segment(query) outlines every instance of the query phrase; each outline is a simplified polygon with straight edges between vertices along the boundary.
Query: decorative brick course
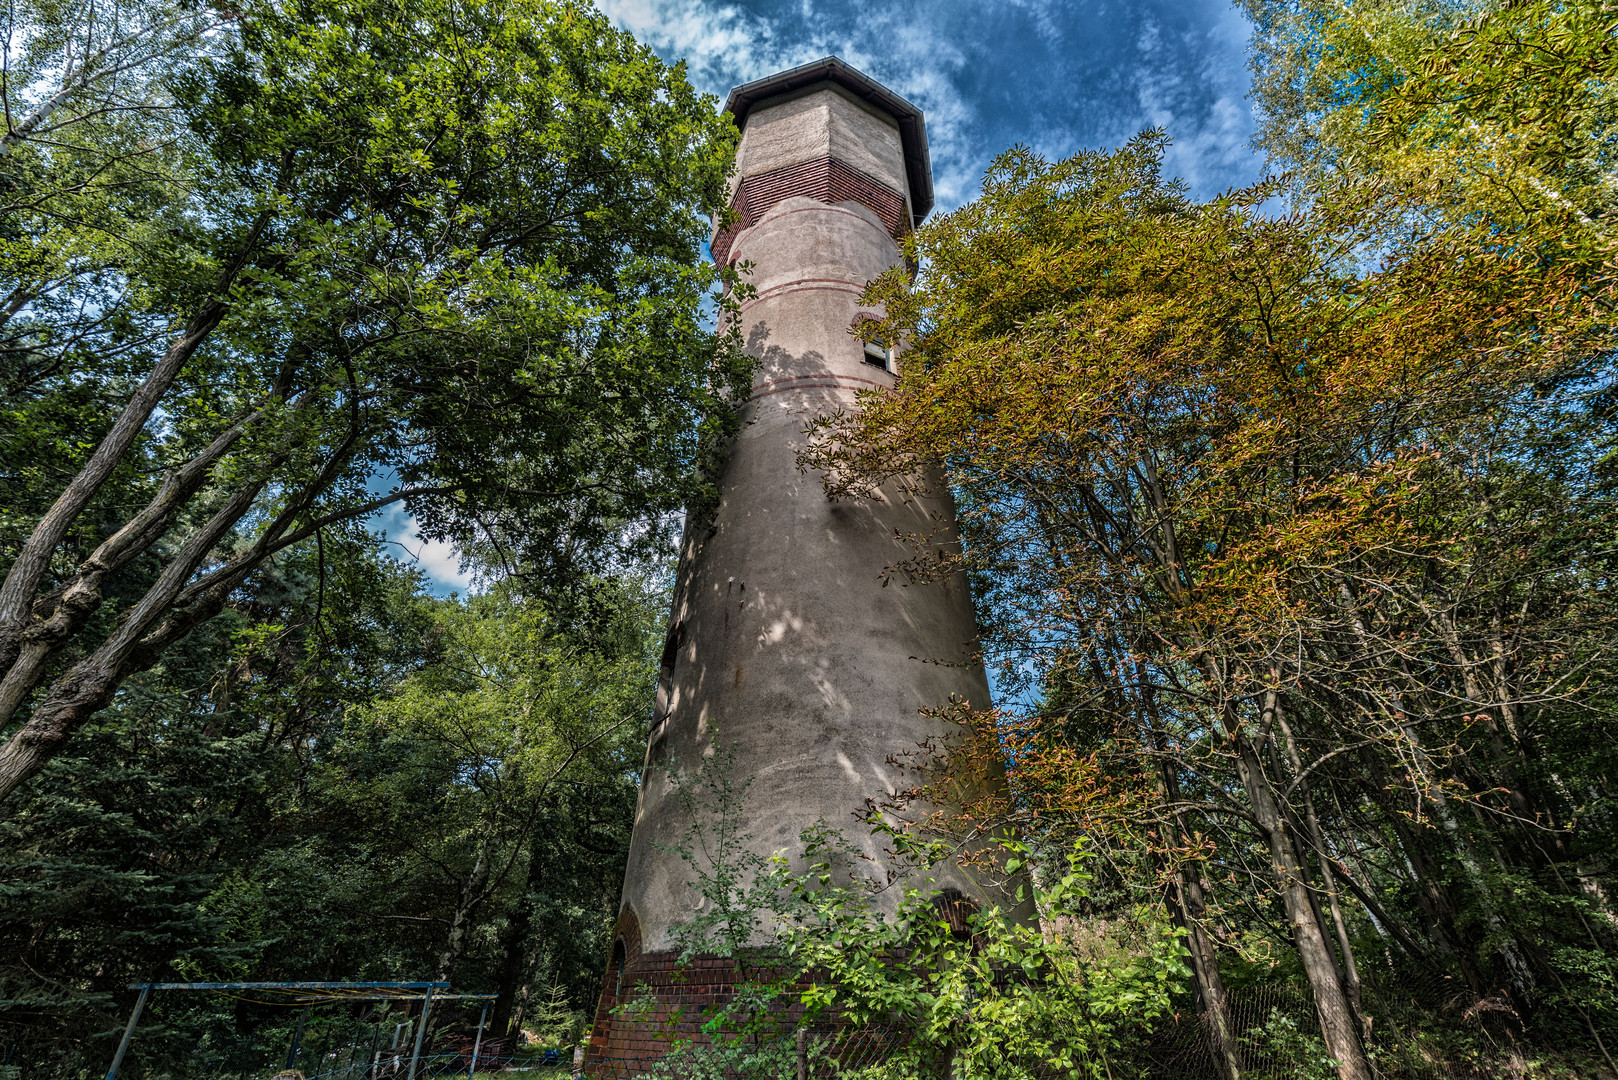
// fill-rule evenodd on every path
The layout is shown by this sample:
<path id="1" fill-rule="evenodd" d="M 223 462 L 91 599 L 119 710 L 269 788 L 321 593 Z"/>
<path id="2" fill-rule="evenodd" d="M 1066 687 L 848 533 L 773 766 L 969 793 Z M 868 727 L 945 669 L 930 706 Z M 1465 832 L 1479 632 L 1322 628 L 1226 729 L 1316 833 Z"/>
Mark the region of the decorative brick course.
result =
<path id="1" fill-rule="evenodd" d="M 791 197 L 804 196 L 829 204 L 844 201 L 853 201 L 872 209 L 897 241 L 910 230 L 903 194 L 831 156 L 827 156 L 742 178 L 730 205 L 739 219 L 715 237 L 710 247 L 716 262 L 722 264 L 729 262 L 731 246 L 739 233 L 754 226 L 771 207 Z"/>

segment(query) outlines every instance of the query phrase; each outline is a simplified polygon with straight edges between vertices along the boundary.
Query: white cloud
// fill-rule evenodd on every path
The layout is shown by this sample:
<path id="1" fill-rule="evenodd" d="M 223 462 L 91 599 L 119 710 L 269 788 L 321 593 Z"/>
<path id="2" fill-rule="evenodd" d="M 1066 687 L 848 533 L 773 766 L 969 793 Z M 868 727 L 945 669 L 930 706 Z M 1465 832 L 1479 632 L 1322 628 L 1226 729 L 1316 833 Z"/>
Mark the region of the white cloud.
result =
<path id="1" fill-rule="evenodd" d="M 1022 10 L 1027 14 L 1040 37 L 1051 45 L 1060 45 L 1064 38 L 1064 33 L 1053 12 L 1053 7 L 1060 11 L 1068 0 L 1002 0 L 1009 5 Z"/>
<path id="2" fill-rule="evenodd" d="M 839 56 L 917 104 L 926 115 L 938 208 L 949 211 L 977 194 L 981 171 L 994 154 L 1013 142 L 1027 142 L 1054 160 L 1083 147 L 1118 146 L 1146 126 L 1162 125 L 1173 138 L 1165 171 L 1185 178 L 1198 198 L 1256 178 L 1261 165 L 1248 147 L 1254 123 L 1248 103 L 1245 46 L 1251 24 L 1233 5 L 1201 0 L 1186 11 L 1160 0 L 1136 5 L 1076 4 L 1071 0 L 1006 0 L 992 13 L 967 3 L 924 8 L 894 0 L 856 0 L 847 4 L 816 0 L 597 0 L 605 15 L 671 61 L 684 59 L 697 87 L 722 99 L 732 86 L 829 55 Z M 976 81 L 970 67 L 992 63 L 1028 105 L 1008 111 L 1002 93 L 980 103 L 962 92 Z M 1030 49 L 1026 71 L 1011 49 Z"/>
<path id="3" fill-rule="evenodd" d="M 1165 174 L 1185 179 L 1195 197 L 1209 197 L 1231 182 L 1232 176 L 1255 180 L 1255 159 L 1249 145 L 1253 129 L 1252 109 L 1246 98 L 1247 85 L 1243 52 L 1249 25 L 1233 8 L 1203 32 L 1186 34 L 1181 41 L 1165 42 L 1160 25 L 1150 17 L 1143 21 L 1136 43 L 1139 57 L 1134 79 L 1138 107 L 1146 124 L 1165 128 L 1173 141 L 1165 159 Z M 1178 46 L 1183 54 L 1202 58 L 1204 69 L 1195 72 L 1173 62 Z"/>
<path id="4" fill-rule="evenodd" d="M 715 0 L 597 0 L 607 17 L 670 60 L 685 60 L 695 86 L 722 99 L 733 86 L 830 55 L 836 55 L 918 105 L 925 115 L 935 174 L 935 193 L 940 209 L 949 209 L 975 194 L 978 179 L 967 137 L 976 115 L 949 77 L 967 62 L 961 48 L 938 33 L 933 24 L 896 7 L 866 11 L 857 28 L 836 20 L 825 20 L 826 26 L 790 42 L 779 39 L 768 22 L 733 5 Z M 806 17 L 813 15 L 805 0 Z"/>
<path id="5" fill-rule="evenodd" d="M 815 58 L 800 44 L 796 49 L 775 46 L 768 24 L 732 5 L 701 0 L 598 0 L 598 6 L 610 20 L 672 60 L 684 59 L 698 88 L 723 97 L 732 81 L 744 81 Z"/>
<path id="6" fill-rule="evenodd" d="M 387 524 L 386 531 L 390 541 L 404 552 L 404 561 L 416 564 L 440 590 L 456 590 L 464 594 L 471 591 L 474 583 L 473 577 L 462 570 L 460 553 L 451 543 L 423 538 L 419 530 L 419 524 L 415 518 L 398 513 Z"/>
<path id="7" fill-rule="evenodd" d="M 1176 139 L 1166 155 L 1165 172 L 1185 178 L 1195 195 L 1210 196 L 1234 174 L 1252 170 L 1253 156 L 1248 144 L 1252 131 L 1252 118 L 1248 104 L 1243 100 L 1222 96 L 1214 102 L 1206 119 Z"/>

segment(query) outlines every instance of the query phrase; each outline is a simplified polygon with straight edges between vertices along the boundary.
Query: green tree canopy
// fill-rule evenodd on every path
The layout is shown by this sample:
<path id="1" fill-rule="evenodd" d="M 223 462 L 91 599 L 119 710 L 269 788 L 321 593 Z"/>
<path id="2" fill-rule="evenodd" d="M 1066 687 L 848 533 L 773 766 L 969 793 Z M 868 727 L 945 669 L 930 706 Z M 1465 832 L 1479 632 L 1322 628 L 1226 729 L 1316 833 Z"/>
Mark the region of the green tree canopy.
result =
<path id="1" fill-rule="evenodd" d="M 1240 0 L 1257 25 L 1253 49 L 1254 93 L 1262 117 L 1257 142 L 1279 164 L 1316 178 L 1373 176 L 1424 190 L 1431 204 L 1457 216 L 1479 216 L 1496 228 L 1528 220 L 1563 223 L 1564 245 L 1610 251 L 1618 196 L 1618 12 L 1600 0 L 1355 0 Z"/>
<path id="2" fill-rule="evenodd" d="M 400 501 L 435 536 L 498 539 L 558 576 L 605 564 L 620 546 L 662 538 L 678 510 L 706 498 L 705 460 L 733 419 L 727 401 L 747 371 L 735 344 L 706 329 L 719 273 L 699 258 L 711 214 L 720 213 L 735 131 L 687 81 L 585 4 L 536 0 L 500 5 L 324 1 L 247 4 L 222 24 L 142 56 L 146 109 L 97 111 L 123 83 L 92 79 L 70 85 L 63 107 L 83 116 L 73 141 L 22 131 L 0 162 L 6 208 L 7 355 L 19 357 L 6 403 L 5 471 L 16 492 L 1 538 L 9 567 L 0 595 L 1 799 L 40 767 L 126 680 L 215 614 L 276 554 Z M 98 9 L 50 7 L 52 25 L 93 24 Z"/>
<path id="3" fill-rule="evenodd" d="M 1387 185 L 1336 185 L 1286 216 L 1260 213 L 1275 183 L 1196 205 L 1160 173 L 1162 135 L 1148 133 L 1114 154 L 1085 153 L 1054 164 L 1019 149 L 995 162 L 979 199 L 920 228 L 908 245 L 921 275 L 889 274 L 866 294 L 888 313 L 871 331 L 908 343 L 901 385 L 824 422 L 806 462 L 824 469 L 831 493 L 859 497 L 881 480 L 921 483 L 939 461 L 960 505 L 963 552 L 920 537 L 908 571 L 919 578 L 973 570 L 987 647 L 1012 687 L 1028 679 L 1046 702 L 1009 729 L 979 717 L 979 754 L 1010 753 L 1013 796 L 998 811 L 1044 835 L 1109 835 L 1131 886 L 1174 899 L 1229 1076 L 1242 1071 L 1236 1032 L 1224 1026 L 1218 938 L 1237 946 L 1246 932 L 1287 956 L 1308 986 L 1329 1055 L 1344 1080 L 1371 1076 L 1366 1015 L 1344 896 L 1358 886 L 1381 931 L 1426 919 L 1429 940 L 1403 937 L 1418 962 L 1444 955 L 1478 1001 L 1504 985 L 1525 1014 L 1571 1009 L 1561 985 L 1593 974 L 1546 943 L 1583 948 L 1576 852 L 1609 849 L 1611 833 L 1566 831 L 1585 805 L 1542 765 L 1579 757 L 1585 719 L 1613 673 L 1610 594 L 1612 337 L 1584 261 L 1547 262 L 1555 227 L 1477 230 L 1469 220 L 1435 229 L 1422 202 Z M 1400 899 L 1381 901 L 1341 861 L 1346 849 L 1379 851 L 1372 875 Z M 1601 1042 L 1595 1020 L 1572 1009 L 1586 1036 Z M 1540 901 L 1512 908 L 1506 897 L 1534 889 Z M 1233 875 L 1215 885 L 1204 860 Z"/>

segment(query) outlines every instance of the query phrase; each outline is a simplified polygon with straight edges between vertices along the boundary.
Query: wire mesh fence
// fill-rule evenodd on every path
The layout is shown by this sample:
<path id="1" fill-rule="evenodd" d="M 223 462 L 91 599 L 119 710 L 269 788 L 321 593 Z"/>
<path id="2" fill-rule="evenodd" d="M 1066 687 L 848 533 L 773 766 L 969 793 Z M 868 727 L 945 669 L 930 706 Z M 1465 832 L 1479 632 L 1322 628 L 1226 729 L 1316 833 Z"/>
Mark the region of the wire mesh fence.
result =
<path id="1" fill-rule="evenodd" d="M 1365 981 L 1357 1011 L 1363 1024 L 1362 1039 L 1377 1080 L 1518 1080 L 1525 1075 L 1587 1077 L 1597 1075 L 1558 1048 L 1526 1040 L 1517 1016 L 1505 999 L 1468 995 L 1453 977 L 1407 970 L 1396 976 Z M 1225 1007 L 1227 1029 L 1233 1037 L 1234 1063 L 1242 1077 L 1254 1080 L 1293 1080 L 1298 1077 L 1335 1075 L 1319 1033 L 1312 994 L 1300 979 L 1228 989 Z M 1144 1050 L 1144 1075 L 1157 1080 L 1229 1080 L 1230 1073 L 1210 1016 L 1184 1013 L 1157 1028 Z"/>
<path id="2" fill-rule="evenodd" d="M 594 1058 L 576 1067 L 570 1050 L 510 1050 L 499 1044 L 478 1055 L 474 1071 L 479 1080 L 497 1076 L 514 1080 L 922 1080 L 950 1080 L 956 1073 L 948 1050 L 920 1053 L 895 1028 L 823 1028 L 749 1045 L 685 1045 L 670 1052 L 629 1057 Z M 1308 1024 L 1312 1008 L 1306 989 L 1295 984 L 1271 984 L 1232 990 L 1227 1005 L 1229 1026 L 1236 1033 L 1239 1075 L 1246 1080 L 1294 1080 L 1335 1075 Z M 1526 1075 L 1526 1059 L 1561 1066 L 1545 1076 L 1595 1077 L 1548 1050 L 1505 1045 L 1497 1054 L 1460 1059 L 1416 1032 L 1406 1030 L 1390 1011 L 1378 1018 L 1376 1000 L 1367 998 L 1367 1013 L 1374 1019 L 1367 1043 L 1378 1080 L 1506 1080 Z M 1128 1049 L 1095 1074 L 1146 1080 L 1230 1080 L 1207 1016 L 1183 1014 L 1160 1025 L 1144 1045 Z M 300 1065 L 306 1080 L 406 1080 L 411 1064 L 409 1051 L 376 1053 L 358 1045 L 325 1053 Z M 414 1075 L 423 1080 L 475 1076 L 469 1047 L 459 1047 L 422 1055 Z M 1093 1074 L 1084 1067 L 1060 1068 L 1013 1062 L 1001 1073 L 1009 1080 L 1065 1080 Z"/>
<path id="3" fill-rule="evenodd" d="M 576 1071 L 572 1047 L 547 1049 L 477 1034 L 476 1015 L 463 1010 L 446 1015 L 427 1032 L 412 1075 L 425 1079 L 460 1076 L 604 1080 L 947 1080 L 958 1072 L 949 1049 L 922 1049 L 898 1025 L 857 1027 L 831 1020 L 807 1025 L 788 1014 L 771 1037 L 712 1046 L 699 1037 L 639 1055 L 600 1047 Z M 1573 1048 L 1580 1033 L 1567 1031 L 1561 1047 L 1533 1041 L 1508 997 L 1469 994 L 1457 978 L 1422 970 L 1394 970 L 1368 972 L 1359 1003 L 1363 1039 L 1377 1080 L 1477 1080 L 1608 1076 Z M 1209 1016 L 1185 1001 L 1178 1013 L 1161 1021 L 1103 1061 L 1077 1056 L 1074 1067 L 1058 1069 L 1010 1053 L 990 1072 L 1011 1080 L 1064 1080 L 1093 1074 L 1142 1080 L 1230 1080 L 1232 1063 L 1242 1078 L 1276 1080 L 1333 1076 L 1310 993 L 1303 980 L 1283 980 L 1227 987 L 1224 1018 L 1230 1041 L 1222 1045 Z M 265 1080 L 293 1056 L 305 1080 L 406 1080 L 411 1076 L 418 1019 L 383 1010 L 367 1022 L 281 1023 L 229 1052 L 198 1042 L 188 1075 L 218 1080 Z"/>
<path id="4" fill-rule="evenodd" d="M 537 1075 L 570 1075 L 571 1054 L 557 1050 L 511 1054 L 507 1042 L 446 1033 L 429 1040 L 431 1045 L 417 1056 L 414 1045 L 414 1018 L 395 1023 L 390 1016 L 384 1024 L 335 1032 L 335 1037 L 308 1040 L 289 1055 L 284 1047 L 273 1052 L 265 1045 L 234 1047 L 229 1054 L 213 1057 L 199 1047 L 201 1061 L 182 1075 L 217 1080 L 258 1080 L 291 1072 L 308 1080 L 404 1080 L 413 1074 L 418 1079 L 472 1075 L 474 1046 L 477 1075 L 513 1071 L 514 1076 L 528 1071 Z"/>
<path id="5" fill-rule="evenodd" d="M 443 1078 L 500 1075 L 516 1080 L 520 1077 L 533 1077 L 537 1080 L 575 1075 L 571 1052 L 559 1051 L 515 1054 L 507 1053 L 498 1042 L 491 1053 L 478 1052 L 475 1072 L 470 1048 L 450 1048 L 423 1055 L 414 1062 L 416 1080 L 439 1080 Z M 408 1049 L 376 1052 L 357 1044 L 353 1047 L 327 1052 L 316 1059 L 299 1062 L 295 1073 L 305 1080 L 404 1080 L 411 1075 L 412 1055 Z M 282 1069 L 267 1066 L 256 1070 L 242 1071 L 231 1069 L 212 1072 L 219 1080 L 258 1080 L 262 1077 L 281 1075 Z"/>
<path id="6" fill-rule="evenodd" d="M 1508 1003 L 1468 995 L 1450 977 L 1407 975 L 1399 979 L 1365 983 L 1360 1004 L 1364 1042 L 1377 1080 L 1519 1080 L 1528 1075 L 1582 1080 L 1609 1075 L 1554 1047 L 1525 1042 Z M 1232 1063 L 1242 1080 L 1296 1080 L 1337 1075 L 1320 1037 L 1312 996 L 1302 980 L 1230 988 L 1225 1005 L 1227 1029 L 1233 1036 L 1233 1063 L 1222 1052 L 1210 1016 L 1187 1010 L 1158 1024 L 1140 1044 L 1117 1050 L 1108 1062 L 1083 1060 L 1064 1068 L 1008 1057 L 1000 1074 L 1010 1080 L 1063 1080 L 1092 1075 L 1159 1080 L 1230 1080 Z M 688 1045 L 670 1054 L 591 1059 L 581 1071 L 588 1080 L 949 1080 L 956 1073 L 948 1050 L 921 1055 L 896 1028 L 850 1029 L 829 1025 L 746 1047 Z"/>
<path id="7" fill-rule="evenodd" d="M 849 1027 L 832 1023 L 802 1027 L 779 1038 L 717 1046 L 701 1043 L 686 1044 L 667 1054 L 590 1059 L 580 1071 L 585 1080 L 814 1080 L 895 1080 L 915 1074 L 919 1079 L 949 1076 L 947 1054 L 918 1054 L 902 1030 L 888 1026 Z"/>

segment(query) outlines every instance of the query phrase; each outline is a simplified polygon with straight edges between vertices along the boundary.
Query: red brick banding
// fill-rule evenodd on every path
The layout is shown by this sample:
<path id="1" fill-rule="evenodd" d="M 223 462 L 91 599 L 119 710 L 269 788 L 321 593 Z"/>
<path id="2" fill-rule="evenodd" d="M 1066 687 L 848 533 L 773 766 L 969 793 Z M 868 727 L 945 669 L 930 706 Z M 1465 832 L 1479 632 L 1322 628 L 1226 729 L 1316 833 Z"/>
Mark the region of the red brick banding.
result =
<path id="1" fill-rule="evenodd" d="M 755 225 L 769 209 L 788 198 L 799 196 L 808 197 L 829 204 L 845 201 L 856 202 L 873 210 L 896 242 L 910 230 L 903 195 L 888 185 L 857 170 L 834 157 L 827 156 L 742 178 L 730 203 L 737 216 L 736 222 L 716 235 L 710 247 L 716 263 L 728 264 L 732 244 L 739 233 Z"/>

